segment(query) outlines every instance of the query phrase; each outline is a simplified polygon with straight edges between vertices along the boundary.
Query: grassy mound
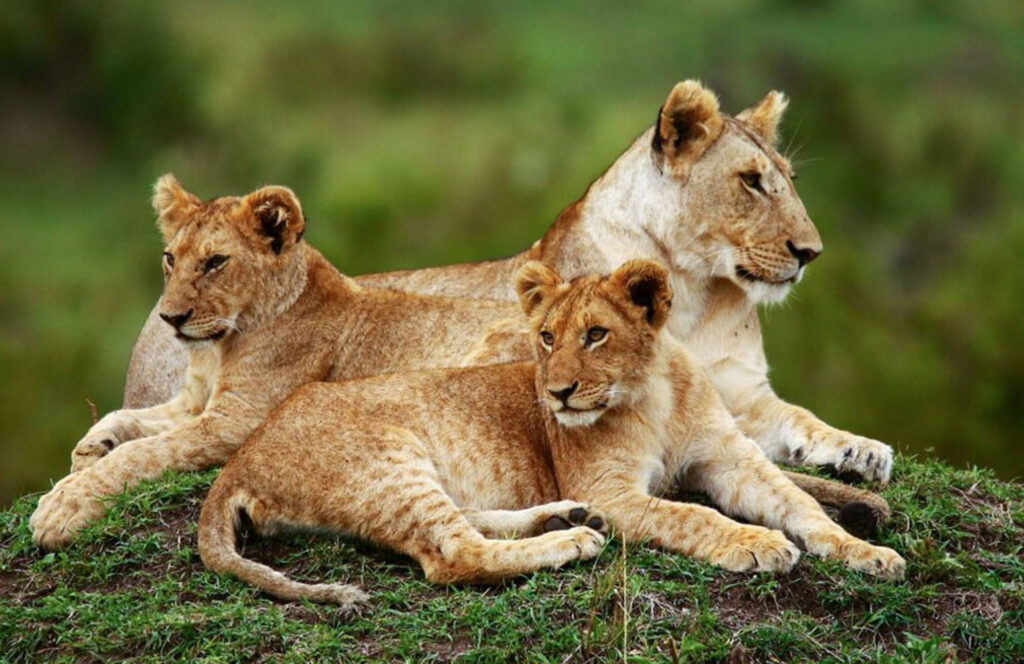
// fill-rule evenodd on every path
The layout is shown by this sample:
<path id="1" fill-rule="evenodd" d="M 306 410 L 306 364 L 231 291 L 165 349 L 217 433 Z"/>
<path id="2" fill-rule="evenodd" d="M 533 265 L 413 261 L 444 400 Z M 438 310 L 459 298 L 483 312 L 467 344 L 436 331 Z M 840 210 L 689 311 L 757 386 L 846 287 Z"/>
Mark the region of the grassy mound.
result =
<path id="1" fill-rule="evenodd" d="M 245 553 L 305 580 L 355 582 L 374 597 L 371 609 L 361 616 L 345 617 L 329 606 L 277 603 L 241 582 L 205 572 L 196 552 L 196 521 L 203 496 L 217 473 L 171 474 L 116 499 L 108 516 L 65 552 L 45 553 L 32 544 L 26 521 L 39 495 L 24 496 L 0 516 L 0 661 L 432 661 L 631 661 L 1024 662 L 1024 484 L 999 482 L 986 470 L 955 470 L 941 462 L 898 458 L 893 484 L 884 492 L 895 514 L 880 540 L 909 559 L 906 582 L 879 581 L 808 556 L 789 575 L 740 575 L 648 547 L 611 543 L 596 561 L 538 573 L 498 588 L 447 588 L 430 585 L 410 560 L 357 543 L 320 534 L 250 542 Z"/>

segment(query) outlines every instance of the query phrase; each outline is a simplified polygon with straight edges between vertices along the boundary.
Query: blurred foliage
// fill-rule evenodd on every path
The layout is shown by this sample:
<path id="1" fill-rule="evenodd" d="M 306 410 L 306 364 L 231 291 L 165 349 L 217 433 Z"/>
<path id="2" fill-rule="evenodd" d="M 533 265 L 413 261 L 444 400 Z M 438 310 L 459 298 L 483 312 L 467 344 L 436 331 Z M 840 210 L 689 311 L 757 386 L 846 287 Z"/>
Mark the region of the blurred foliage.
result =
<path id="1" fill-rule="evenodd" d="M 831 423 L 917 451 L 995 467 L 1006 478 L 1024 473 L 1024 457 L 1015 455 L 1024 434 L 1024 309 L 1018 304 L 1024 279 L 1024 85 L 1024 5 L 1013 2 L 892 1 L 836 2 L 481 2 L 153 2 L 0 0 L 0 229 L 0 422 L 0 503 L 66 472 L 70 448 L 89 424 L 88 397 L 104 411 L 117 407 L 132 341 L 160 289 L 160 247 L 148 201 L 150 183 L 169 170 L 202 196 L 244 192 L 271 181 L 296 188 L 312 220 L 308 237 L 347 273 L 358 273 L 509 255 L 529 245 L 650 122 L 674 81 L 698 76 L 720 93 L 725 109 L 737 112 L 776 87 L 793 99 L 783 134 L 800 171 L 799 189 L 825 240 L 826 252 L 787 304 L 764 312 L 774 384 L 781 395 L 811 408 Z"/>

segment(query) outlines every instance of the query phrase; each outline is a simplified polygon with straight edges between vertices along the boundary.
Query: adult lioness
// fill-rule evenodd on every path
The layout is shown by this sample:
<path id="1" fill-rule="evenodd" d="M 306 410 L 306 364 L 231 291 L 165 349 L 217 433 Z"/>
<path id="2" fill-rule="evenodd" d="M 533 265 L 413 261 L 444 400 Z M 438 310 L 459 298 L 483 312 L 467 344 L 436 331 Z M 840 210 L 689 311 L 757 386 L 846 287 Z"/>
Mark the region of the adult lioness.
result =
<path id="1" fill-rule="evenodd" d="M 530 259 L 555 265 L 567 278 L 610 270 L 631 258 L 655 258 L 669 266 L 677 303 L 667 324 L 671 334 L 686 345 L 696 362 L 707 371 L 743 430 L 775 461 L 829 465 L 886 482 L 891 474 L 892 450 L 888 445 L 832 427 L 805 409 L 779 400 L 770 387 L 756 307 L 759 303 L 782 300 L 823 246 L 794 187 L 792 165 L 776 151 L 777 126 L 787 103 L 783 95 L 772 91 L 758 105 L 732 117 L 720 113 L 716 96 L 692 80 L 675 85 L 659 112 L 655 125 L 644 132 L 588 190 L 583 197 L 562 212 L 542 240 L 521 254 L 499 261 L 363 276 L 358 282 L 426 293 L 512 299 L 511 281 L 516 269 Z M 136 344 L 126 382 L 125 405 L 147 405 L 168 399 L 183 376 L 187 360 L 153 310 Z"/>
<path id="2" fill-rule="evenodd" d="M 594 553 L 600 537 L 582 527 L 513 541 L 487 539 L 485 535 L 538 534 L 551 525 L 569 527 L 569 523 L 533 506 L 565 496 L 592 502 L 630 541 L 649 537 L 659 546 L 714 562 L 732 570 L 789 570 L 800 553 L 780 531 L 735 522 L 710 508 L 658 499 L 659 494 L 679 480 L 706 492 L 729 513 L 781 530 L 815 554 L 836 558 L 855 568 L 886 577 L 901 578 L 905 563 L 895 551 L 856 539 L 837 526 L 739 431 L 704 373 L 671 336 L 659 332 L 667 320 L 672 299 L 668 272 L 656 262 L 630 261 L 608 277 L 586 276 L 567 284 L 549 267 L 531 262 L 519 270 L 518 291 L 537 338 L 539 361 L 390 375 L 337 384 L 309 384 L 297 391 L 241 448 L 214 483 L 200 516 L 199 551 L 208 567 L 236 575 L 279 597 L 349 603 L 363 596 L 348 585 L 298 583 L 237 553 L 236 528 L 241 521 L 261 532 L 296 526 L 342 531 L 392 547 L 417 559 L 430 579 L 440 582 L 490 581 Z"/>
<path id="3" fill-rule="evenodd" d="M 189 375 L 181 392 L 166 403 L 146 409 L 117 411 L 100 420 L 75 447 L 71 473 L 42 498 L 30 521 L 35 540 L 48 548 L 66 544 L 73 534 L 105 511 L 100 498 L 170 469 L 197 469 L 223 463 L 278 404 L 302 384 L 380 374 L 395 370 L 456 365 L 497 322 L 520 314 L 514 303 L 464 300 L 363 287 L 338 272 L 321 254 L 302 240 L 305 222 L 298 198 L 286 187 L 265 187 L 243 197 L 222 197 L 203 203 L 169 175 L 159 179 L 153 200 L 165 242 L 164 267 L 166 280 L 160 316 L 191 352 Z M 530 350 L 509 337 L 514 356 Z M 489 357 L 499 361 L 503 354 L 492 346 Z"/>

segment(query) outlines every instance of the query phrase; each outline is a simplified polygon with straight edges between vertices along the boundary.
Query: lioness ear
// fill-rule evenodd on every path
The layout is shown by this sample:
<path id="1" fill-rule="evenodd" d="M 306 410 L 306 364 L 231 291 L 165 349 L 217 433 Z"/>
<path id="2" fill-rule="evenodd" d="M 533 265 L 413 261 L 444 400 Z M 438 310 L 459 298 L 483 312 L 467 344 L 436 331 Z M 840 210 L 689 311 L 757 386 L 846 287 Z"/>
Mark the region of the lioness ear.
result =
<path id="1" fill-rule="evenodd" d="M 305 221 L 299 200 L 291 189 L 281 186 L 266 186 L 248 195 L 246 201 L 257 223 L 256 231 L 270 239 L 269 247 L 276 254 L 280 254 L 286 247 L 290 247 L 300 241 L 305 230 Z"/>
<path id="2" fill-rule="evenodd" d="M 685 178 L 691 164 L 697 160 L 719 135 L 724 125 L 716 95 L 696 81 L 688 80 L 676 85 L 671 92 L 660 110 L 652 141 L 652 148 L 657 159 L 669 159 L 673 164 L 677 173 Z"/>
<path id="3" fill-rule="evenodd" d="M 783 93 L 773 90 L 764 97 L 759 104 L 743 111 L 737 116 L 738 120 L 746 123 L 773 146 L 778 142 L 778 137 L 777 129 L 783 114 L 788 106 L 788 100 Z"/>
<path id="4" fill-rule="evenodd" d="M 610 276 L 609 281 L 624 292 L 625 297 L 633 304 L 644 308 L 646 321 L 655 329 L 659 329 L 666 321 L 671 307 L 673 294 L 669 279 L 668 271 L 659 262 L 643 259 L 636 259 L 623 264 Z"/>
<path id="5" fill-rule="evenodd" d="M 193 194 L 185 190 L 173 174 L 167 173 L 159 178 L 154 185 L 154 193 L 152 199 L 152 205 L 158 216 L 158 225 L 164 238 L 165 242 L 169 242 L 181 227 L 188 219 L 191 213 L 202 204 L 201 200 Z"/>
<path id="6" fill-rule="evenodd" d="M 523 265 L 516 274 L 516 289 L 522 309 L 527 316 L 532 316 L 556 288 L 564 283 L 559 274 L 552 268 L 538 261 L 532 261 Z"/>

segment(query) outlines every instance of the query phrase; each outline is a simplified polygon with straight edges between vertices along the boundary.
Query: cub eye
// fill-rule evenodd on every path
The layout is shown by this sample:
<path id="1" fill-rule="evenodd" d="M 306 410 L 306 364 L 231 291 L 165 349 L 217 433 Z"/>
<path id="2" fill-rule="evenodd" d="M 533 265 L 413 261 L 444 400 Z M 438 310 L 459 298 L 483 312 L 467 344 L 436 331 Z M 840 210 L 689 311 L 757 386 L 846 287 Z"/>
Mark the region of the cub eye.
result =
<path id="1" fill-rule="evenodd" d="M 605 328 L 598 326 L 594 326 L 587 331 L 586 338 L 587 345 L 602 341 L 606 336 L 609 331 Z"/>
<path id="2" fill-rule="evenodd" d="M 554 335 L 549 331 L 542 331 L 539 336 L 543 345 L 547 347 L 552 347 L 554 340 Z"/>
<path id="3" fill-rule="evenodd" d="M 750 172 L 746 172 L 740 173 L 741 179 L 746 186 L 757 191 L 764 192 L 761 182 L 761 174 L 755 170 Z"/>
<path id="4" fill-rule="evenodd" d="M 163 258 L 168 268 L 173 268 L 175 261 L 173 254 L 164 251 Z"/>
<path id="5" fill-rule="evenodd" d="M 790 176 L 790 180 L 794 181 L 798 179 L 798 174 L 794 172 Z"/>
<path id="6" fill-rule="evenodd" d="M 227 261 L 228 257 L 220 254 L 215 254 L 207 260 L 204 266 L 204 273 L 208 273 L 216 269 L 221 266 Z"/>

